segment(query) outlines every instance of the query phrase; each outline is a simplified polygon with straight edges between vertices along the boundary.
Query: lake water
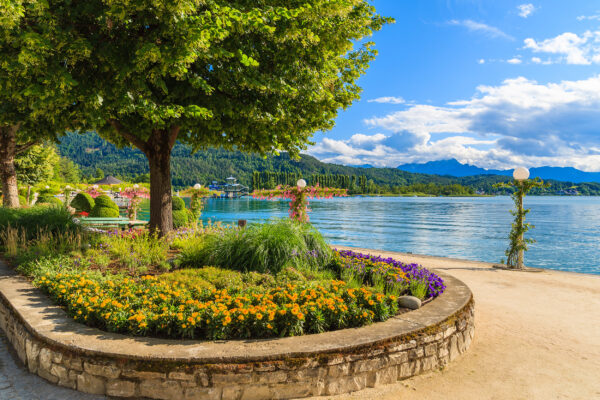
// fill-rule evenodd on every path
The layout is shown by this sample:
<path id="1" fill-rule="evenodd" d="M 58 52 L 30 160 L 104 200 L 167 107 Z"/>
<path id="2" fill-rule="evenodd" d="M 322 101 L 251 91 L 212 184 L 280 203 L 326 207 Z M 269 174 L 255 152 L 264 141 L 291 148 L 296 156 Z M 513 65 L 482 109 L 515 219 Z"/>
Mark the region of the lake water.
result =
<path id="1" fill-rule="evenodd" d="M 509 211 L 514 206 L 510 197 L 455 198 L 377 197 L 352 197 L 310 201 L 310 220 L 332 244 L 343 245 L 492 262 L 498 262 L 505 257 L 504 252 L 508 245 L 508 236 L 513 218 Z M 530 196 L 525 198 L 525 206 L 532 209 L 526 220 L 536 226 L 526 235 L 536 241 L 525 254 L 525 264 L 531 267 L 546 268 L 577 272 L 600 274 L 600 197 L 540 197 Z M 274 217 L 287 217 L 288 201 L 258 200 L 247 197 L 239 199 L 208 199 L 202 219 L 236 224 L 238 219 L 247 219 L 248 223 L 264 221 Z"/>

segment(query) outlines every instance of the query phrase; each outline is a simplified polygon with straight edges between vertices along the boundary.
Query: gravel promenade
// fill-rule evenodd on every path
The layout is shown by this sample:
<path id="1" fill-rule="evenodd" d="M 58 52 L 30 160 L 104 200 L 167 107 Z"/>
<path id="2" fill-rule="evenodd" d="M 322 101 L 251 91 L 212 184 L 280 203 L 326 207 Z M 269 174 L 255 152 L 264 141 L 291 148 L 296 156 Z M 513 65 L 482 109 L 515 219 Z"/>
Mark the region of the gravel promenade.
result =
<path id="1" fill-rule="evenodd" d="M 430 373 L 397 383 L 333 398 L 338 399 L 368 399 L 387 400 L 410 399 L 458 399 L 462 400 L 507 399 L 541 400 L 558 399 L 600 399 L 600 276 L 547 270 L 540 272 L 518 272 L 491 268 L 491 264 L 397 253 L 370 251 L 376 254 L 391 256 L 405 262 L 417 262 L 427 267 L 444 271 L 459 278 L 472 289 L 475 299 L 475 336 L 469 351 L 442 370 Z"/>
<path id="2" fill-rule="evenodd" d="M 348 395 L 336 396 L 330 399 L 373 399 L 382 400 L 417 399 L 421 400 L 438 399 L 482 400 L 487 399 L 600 399 L 600 276 L 546 270 L 541 272 L 515 272 L 491 268 L 491 264 L 397 253 L 375 252 L 407 262 L 417 262 L 427 267 L 445 271 L 464 281 L 473 291 L 476 303 L 476 326 L 475 337 L 468 352 L 444 369 L 393 384 L 365 390 Z M 8 348 L 4 335 L 0 330 L 0 400 L 17 399 L 61 399 L 99 399 L 52 385 L 37 376 L 28 373 Z"/>

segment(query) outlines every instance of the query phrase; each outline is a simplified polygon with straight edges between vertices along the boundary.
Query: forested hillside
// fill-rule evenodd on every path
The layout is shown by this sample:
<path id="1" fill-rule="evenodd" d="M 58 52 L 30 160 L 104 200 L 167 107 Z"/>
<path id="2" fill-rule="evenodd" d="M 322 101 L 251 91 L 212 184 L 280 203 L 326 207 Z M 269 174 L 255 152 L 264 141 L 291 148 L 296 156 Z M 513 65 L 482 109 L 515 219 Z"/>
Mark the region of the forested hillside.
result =
<path id="1" fill-rule="evenodd" d="M 462 195 L 476 192 L 489 194 L 498 193 L 493 187 L 495 183 L 509 181 L 511 177 L 494 175 L 482 175 L 456 178 L 448 176 L 430 175 L 406 172 L 393 168 L 363 168 L 324 163 L 309 155 L 302 155 L 300 161 L 292 160 L 286 152 L 278 156 L 262 157 L 258 155 L 215 149 L 202 150 L 191 155 L 191 148 L 178 144 L 173 149 L 172 164 L 173 185 L 177 189 L 190 186 L 196 183 L 206 184 L 214 180 L 223 181 L 230 176 L 236 177 L 240 183 L 249 186 L 271 187 L 273 184 L 284 183 L 301 175 L 311 183 L 318 182 L 351 189 L 354 184 L 354 193 L 408 193 L 417 192 L 441 195 Z M 96 176 L 97 169 L 101 169 L 103 174 L 110 175 L 129 181 L 148 181 L 148 163 L 141 151 L 128 148 L 119 149 L 104 140 L 94 133 L 82 135 L 71 133 L 63 137 L 58 147 L 59 153 L 79 165 L 84 177 L 91 179 Z M 595 195 L 600 194 L 600 184 L 575 184 L 568 182 L 549 181 L 552 187 L 543 190 L 543 194 L 572 194 Z"/>

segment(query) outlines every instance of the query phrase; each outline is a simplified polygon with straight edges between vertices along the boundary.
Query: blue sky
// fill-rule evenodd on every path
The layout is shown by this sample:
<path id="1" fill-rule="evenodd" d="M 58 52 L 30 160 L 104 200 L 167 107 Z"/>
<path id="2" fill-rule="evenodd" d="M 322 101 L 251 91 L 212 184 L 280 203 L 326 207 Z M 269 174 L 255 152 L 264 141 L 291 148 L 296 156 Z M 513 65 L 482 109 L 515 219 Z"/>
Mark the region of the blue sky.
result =
<path id="1" fill-rule="evenodd" d="M 360 164 L 394 167 L 400 164 L 452 158 L 486 168 L 512 168 L 516 166 L 570 166 L 589 171 L 600 171 L 600 0 L 548 0 L 536 2 L 501 0 L 373 0 L 379 14 L 396 18 L 396 24 L 386 26 L 372 37 L 380 54 L 359 82 L 363 88 L 362 99 L 340 114 L 332 131 L 315 134 L 316 145 L 307 151 L 321 160 L 347 165 Z"/>

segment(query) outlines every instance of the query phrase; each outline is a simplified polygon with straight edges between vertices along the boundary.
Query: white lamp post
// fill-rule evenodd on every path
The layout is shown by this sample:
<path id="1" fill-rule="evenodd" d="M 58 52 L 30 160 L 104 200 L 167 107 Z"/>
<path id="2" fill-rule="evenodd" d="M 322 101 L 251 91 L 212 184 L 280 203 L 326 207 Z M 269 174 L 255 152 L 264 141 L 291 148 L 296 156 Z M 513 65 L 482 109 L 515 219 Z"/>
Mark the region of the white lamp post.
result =
<path id="1" fill-rule="evenodd" d="M 513 175 L 514 178 L 517 183 L 517 187 L 519 191 L 518 202 L 518 215 L 522 216 L 523 212 L 523 190 L 520 189 L 520 184 L 529 178 L 530 173 L 528 169 L 523 167 L 519 167 L 514 170 Z M 518 253 L 517 262 L 517 268 L 524 269 L 524 249 L 520 249 Z M 523 221 L 522 217 L 519 219 L 521 232 L 523 228 Z M 523 233 L 519 237 L 520 244 L 522 244 L 524 240 Z"/>
<path id="2" fill-rule="evenodd" d="M 523 167 L 519 167 L 514 170 L 513 175 L 514 179 L 518 181 L 522 181 L 528 179 L 530 174 L 530 173 L 528 169 Z"/>
<path id="3" fill-rule="evenodd" d="M 305 188 L 307 184 L 305 180 L 303 179 L 299 179 L 297 182 L 297 186 L 300 190 L 301 189 Z"/>

